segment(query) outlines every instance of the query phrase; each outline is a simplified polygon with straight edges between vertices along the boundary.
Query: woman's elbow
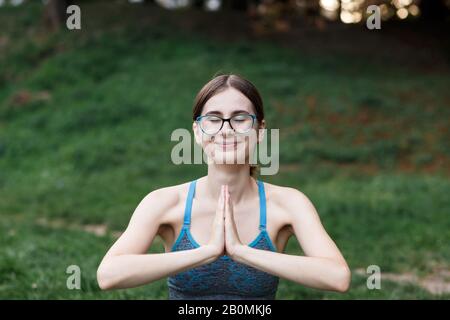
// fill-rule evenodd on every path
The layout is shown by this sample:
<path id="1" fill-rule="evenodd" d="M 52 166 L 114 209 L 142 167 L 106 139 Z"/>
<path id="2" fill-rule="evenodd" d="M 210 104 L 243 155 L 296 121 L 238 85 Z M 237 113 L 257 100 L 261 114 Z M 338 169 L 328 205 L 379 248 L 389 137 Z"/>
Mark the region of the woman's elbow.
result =
<path id="1" fill-rule="evenodd" d="M 344 265 L 345 266 L 340 266 L 340 268 L 338 272 L 338 278 L 335 283 L 334 290 L 341 293 L 344 293 L 348 291 L 350 287 L 351 279 L 351 272 L 348 266 Z"/>
<path id="2" fill-rule="evenodd" d="M 103 290 L 110 290 L 115 288 L 115 283 L 111 280 L 112 278 L 109 271 L 107 269 L 107 265 L 106 267 L 103 263 L 98 267 L 97 272 L 97 281 L 100 289 Z"/>

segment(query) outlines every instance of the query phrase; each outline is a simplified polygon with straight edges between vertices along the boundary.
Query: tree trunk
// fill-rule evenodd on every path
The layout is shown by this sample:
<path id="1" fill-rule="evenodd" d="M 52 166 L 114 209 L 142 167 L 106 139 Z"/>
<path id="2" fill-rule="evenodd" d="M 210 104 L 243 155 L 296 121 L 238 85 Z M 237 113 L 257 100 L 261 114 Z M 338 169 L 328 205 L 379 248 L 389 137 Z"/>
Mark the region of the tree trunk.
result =
<path id="1" fill-rule="evenodd" d="M 45 7 L 44 12 L 44 20 L 46 25 L 52 29 L 56 30 L 60 28 L 65 24 L 66 18 L 66 9 L 69 4 L 69 0 L 49 0 Z"/>

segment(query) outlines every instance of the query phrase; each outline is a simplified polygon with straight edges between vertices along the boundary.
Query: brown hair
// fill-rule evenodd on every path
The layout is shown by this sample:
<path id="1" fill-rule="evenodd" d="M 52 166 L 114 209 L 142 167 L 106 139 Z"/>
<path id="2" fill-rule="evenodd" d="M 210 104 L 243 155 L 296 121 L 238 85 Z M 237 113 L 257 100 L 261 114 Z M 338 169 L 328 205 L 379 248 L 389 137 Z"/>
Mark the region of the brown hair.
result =
<path id="1" fill-rule="evenodd" d="M 239 75 L 235 74 L 223 74 L 214 77 L 214 78 L 204 85 L 195 98 L 193 109 L 193 120 L 195 121 L 198 116 L 200 116 L 205 104 L 211 97 L 220 92 L 221 92 L 230 87 L 236 89 L 246 96 L 251 101 L 256 113 L 256 117 L 259 125 L 264 118 L 264 111 L 262 98 L 257 89 L 252 83 Z M 258 165 L 250 165 L 250 175 L 254 177 L 256 176 L 258 169 Z"/>

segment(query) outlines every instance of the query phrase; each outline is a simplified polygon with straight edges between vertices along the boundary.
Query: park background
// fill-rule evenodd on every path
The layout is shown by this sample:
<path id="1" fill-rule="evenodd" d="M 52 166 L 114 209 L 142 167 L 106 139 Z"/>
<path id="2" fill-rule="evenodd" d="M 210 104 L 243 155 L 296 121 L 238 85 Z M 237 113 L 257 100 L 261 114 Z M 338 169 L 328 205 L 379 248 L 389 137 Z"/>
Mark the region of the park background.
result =
<path id="1" fill-rule="evenodd" d="M 102 292 L 96 281 L 96 270 L 103 256 L 124 229 L 140 200 L 155 189 L 192 180 L 206 173 L 206 165 L 174 165 L 169 158 L 174 145 L 169 134 L 176 128 L 191 128 L 191 113 L 194 95 L 216 72 L 239 73 L 253 82 L 262 93 L 268 128 L 280 128 L 280 170 L 277 175 L 260 177 L 263 181 L 297 188 L 306 194 L 317 208 L 323 224 L 345 256 L 352 271 L 352 288 L 345 294 L 315 290 L 281 279 L 276 299 L 450 299 L 450 218 L 449 146 L 450 84 L 449 1 L 221 1 L 210 1 L 206 10 L 202 1 L 71 1 L 81 7 L 81 30 L 67 30 L 61 4 L 69 2 L 51 0 L 44 6 L 41 1 L 0 1 L 0 299 L 167 299 L 166 278 L 139 288 Z M 381 30 L 367 29 L 365 9 L 371 2 L 382 6 Z M 382 273 L 381 290 L 368 290 L 366 267 L 378 264 Z M 67 266 L 78 265 L 81 269 L 81 290 L 67 290 Z M 302 254 L 294 236 L 290 239 L 285 253 Z M 157 238 L 148 252 L 163 252 L 162 240 Z"/>

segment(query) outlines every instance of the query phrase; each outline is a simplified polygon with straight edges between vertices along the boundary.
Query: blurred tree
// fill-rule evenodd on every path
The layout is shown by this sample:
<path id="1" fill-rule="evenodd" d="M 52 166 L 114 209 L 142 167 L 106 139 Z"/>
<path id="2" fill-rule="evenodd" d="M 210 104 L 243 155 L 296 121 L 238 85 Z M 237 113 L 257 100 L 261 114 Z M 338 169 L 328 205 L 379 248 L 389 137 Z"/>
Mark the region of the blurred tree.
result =
<path id="1" fill-rule="evenodd" d="M 69 6 L 71 1 L 67 0 L 48 0 L 45 6 L 44 11 L 44 20 L 46 25 L 52 29 L 58 29 L 65 24 L 66 16 L 66 10 L 67 6 Z"/>
<path id="2" fill-rule="evenodd" d="M 222 0 L 222 7 L 227 10 L 234 10 L 245 11 L 248 9 L 249 5 L 249 1 L 247 0 Z"/>
<path id="3" fill-rule="evenodd" d="M 445 18 L 449 14 L 449 10 L 448 5 L 445 0 L 421 0 L 419 6 L 421 10 L 421 14 L 423 18 L 428 20 L 439 19 Z"/>
<path id="4" fill-rule="evenodd" d="M 334 0 L 222 0 L 218 0 L 220 3 L 220 9 L 227 11 L 246 11 L 251 19 L 259 19 L 264 26 L 263 29 L 270 30 L 286 31 L 290 29 L 290 19 L 296 15 L 302 17 L 305 22 L 312 21 L 320 29 L 324 29 L 324 15 L 321 10 L 328 3 L 339 3 L 334 16 L 339 17 L 339 13 L 342 9 L 344 1 Z M 420 15 L 423 19 L 430 20 L 442 20 L 449 16 L 449 12 L 450 0 L 418 0 L 414 1 L 386 0 L 347 0 L 344 2 L 357 8 L 358 12 L 352 14 L 359 14 L 360 18 L 354 22 L 362 21 L 361 16 L 365 9 L 369 5 L 383 5 L 390 8 L 394 13 L 390 15 L 395 17 L 395 7 L 405 3 L 404 7 L 406 8 L 412 4 L 420 9 Z M 64 0 L 47 0 L 45 5 L 44 16 L 46 25 L 55 30 L 64 25 L 67 16 L 65 8 L 76 1 Z M 204 9 L 206 0 L 191 0 L 189 3 L 191 7 L 199 9 Z M 162 0 L 143 0 L 144 3 L 150 4 L 161 5 Z M 176 3 L 176 0 L 167 0 L 166 3 Z"/>

